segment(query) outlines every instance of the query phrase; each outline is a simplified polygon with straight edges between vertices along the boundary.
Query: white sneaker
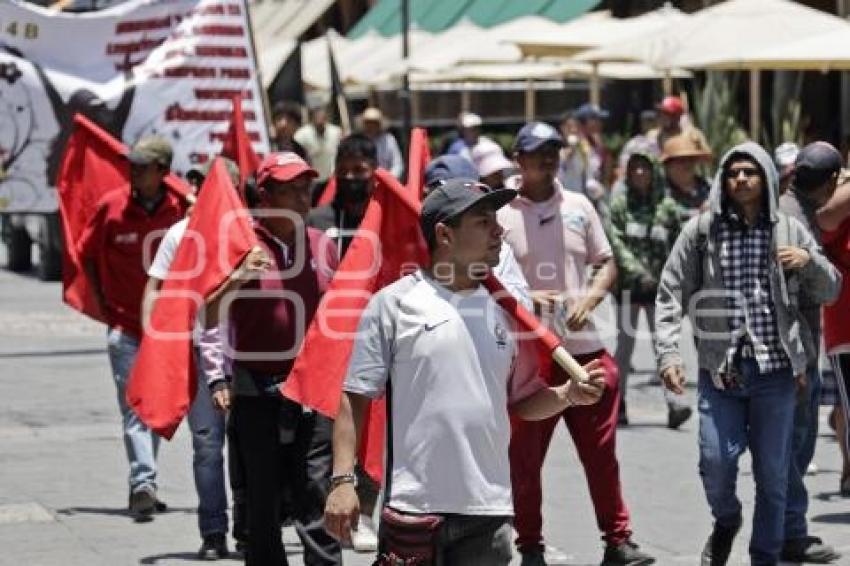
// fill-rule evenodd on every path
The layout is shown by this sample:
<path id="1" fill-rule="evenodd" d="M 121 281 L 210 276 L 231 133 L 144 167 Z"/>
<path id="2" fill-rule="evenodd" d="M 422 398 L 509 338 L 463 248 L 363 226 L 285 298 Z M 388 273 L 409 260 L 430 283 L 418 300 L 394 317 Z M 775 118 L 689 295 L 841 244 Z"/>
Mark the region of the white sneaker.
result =
<path id="1" fill-rule="evenodd" d="M 807 470 L 806 471 L 806 475 L 816 475 L 819 471 L 819 469 L 815 462 L 811 462 L 808 466 Z"/>
<path id="2" fill-rule="evenodd" d="M 557 565 L 568 564 L 574 557 L 570 556 L 560 549 L 554 546 L 546 544 L 544 551 L 544 559 L 548 565 Z"/>
<path id="3" fill-rule="evenodd" d="M 377 551 L 378 545 L 378 541 L 374 525 L 371 517 L 361 514 L 357 530 L 353 530 L 351 536 L 351 543 L 354 551 L 364 553 Z"/>

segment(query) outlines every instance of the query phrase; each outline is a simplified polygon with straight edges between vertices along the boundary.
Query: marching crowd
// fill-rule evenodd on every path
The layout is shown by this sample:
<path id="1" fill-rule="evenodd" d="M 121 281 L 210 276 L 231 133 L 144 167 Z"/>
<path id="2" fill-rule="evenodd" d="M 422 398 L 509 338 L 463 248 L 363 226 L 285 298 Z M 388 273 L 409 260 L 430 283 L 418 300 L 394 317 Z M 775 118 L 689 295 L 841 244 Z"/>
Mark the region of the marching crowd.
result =
<path id="1" fill-rule="evenodd" d="M 380 167 L 399 177 L 405 172 L 401 152 L 377 107 L 362 113 L 360 131 L 346 136 L 319 107 L 303 125 L 301 108 L 287 102 L 274 107 L 275 147 L 243 188 L 258 244 L 203 306 L 195 346 L 199 386 L 189 413 L 202 559 L 226 558 L 228 530 L 250 566 L 287 564 L 280 526 L 292 522 L 303 544 L 305 565 L 342 564 L 341 544 L 377 554 L 376 564 L 508 565 L 516 547 L 525 566 L 545 565 L 541 472 L 555 428 L 563 419 L 582 464 L 604 548 L 601 564 L 641 566 L 656 561 L 636 544 L 616 453 L 617 428 L 629 424 L 626 393 L 640 312 L 648 317 L 671 430 L 690 419 L 694 410 L 683 396 L 687 376 L 698 384 L 699 473 L 714 524 L 700 555 L 702 566 L 725 565 L 745 516 L 736 492 L 739 458 L 750 449 L 756 493 L 749 553 L 753 565 L 775 565 L 780 560 L 831 564 L 840 554 L 808 531 L 805 475 L 814 455 L 819 407 L 827 389 L 839 392 L 833 416 L 843 454 L 842 495 L 850 496 L 848 397 L 850 330 L 840 321 L 850 299 L 850 197 L 841 154 L 828 143 L 784 144 L 773 153 L 753 142 L 738 145 L 719 158 L 712 176 L 713 154 L 704 135 L 690 123 L 680 98 L 670 96 L 642 116 L 642 131 L 612 157 L 601 139 L 607 111 L 588 103 L 567 114 L 558 126 L 532 121 L 518 130 L 508 155 L 485 134 L 481 117 L 465 112 L 438 156 L 426 166 L 420 225 L 431 262 L 374 294 L 362 312 L 336 420 L 282 397 L 278 388 L 292 368 L 303 335 L 363 219 Z M 125 399 L 127 382 L 151 309 L 193 212 L 162 184 L 171 167 L 172 148 L 163 138 L 147 137 L 132 146 L 130 184 L 110 192 L 97 205 L 78 248 L 108 323 L 107 341 L 129 464 L 129 511 L 140 522 L 167 508 L 157 497 L 157 437 L 134 413 Z M 546 362 L 481 284 L 490 271 L 553 332 L 588 375 L 581 380 Z M 357 453 L 370 400 L 387 398 L 386 471 L 381 486 L 364 473 Z M 617 350 L 608 353 L 594 323 L 594 310 L 611 294 L 619 304 Z M 694 327 L 698 366 L 685 368 L 680 354 L 683 319 Z M 200 191 L 209 166 L 189 171 L 187 179 Z M 835 380 L 822 384 L 821 360 L 829 354 Z M 155 233 L 163 233 L 150 262 L 145 247 Z M 330 180 L 336 189 L 332 200 L 316 205 Z M 227 161 L 234 188 L 240 186 L 240 169 Z"/>

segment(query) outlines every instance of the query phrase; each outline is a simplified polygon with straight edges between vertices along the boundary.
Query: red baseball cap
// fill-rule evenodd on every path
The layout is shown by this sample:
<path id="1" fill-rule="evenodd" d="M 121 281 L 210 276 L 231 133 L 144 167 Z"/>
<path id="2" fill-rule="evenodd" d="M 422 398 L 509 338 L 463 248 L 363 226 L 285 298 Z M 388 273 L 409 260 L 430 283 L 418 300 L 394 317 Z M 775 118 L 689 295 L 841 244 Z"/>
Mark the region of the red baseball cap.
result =
<path id="1" fill-rule="evenodd" d="M 676 96 L 666 96 L 658 106 L 658 110 L 668 114 L 680 115 L 684 113 L 684 107 L 680 98 Z"/>
<path id="2" fill-rule="evenodd" d="M 288 182 L 293 180 L 302 175 L 306 174 L 312 177 L 317 177 L 318 173 L 306 163 L 303 159 L 293 152 L 281 152 L 277 153 L 271 153 L 265 157 L 258 168 L 256 176 L 258 185 L 263 185 L 268 179 L 272 179 L 282 182 Z"/>

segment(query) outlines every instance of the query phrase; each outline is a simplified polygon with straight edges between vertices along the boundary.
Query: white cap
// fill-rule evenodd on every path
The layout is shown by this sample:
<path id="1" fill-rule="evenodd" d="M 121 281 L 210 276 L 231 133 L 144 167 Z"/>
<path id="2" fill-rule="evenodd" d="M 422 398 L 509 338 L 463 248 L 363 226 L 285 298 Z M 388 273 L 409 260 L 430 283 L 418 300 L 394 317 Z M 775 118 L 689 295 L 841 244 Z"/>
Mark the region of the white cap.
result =
<path id="1" fill-rule="evenodd" d="M 774 155 L 775 163 L 780 169 L 794 164 L 800 151 L 800 149 L 798 145 L 792 142 L 785 142 L 775 148 Z"/>
<path id="2" fill-rule="evenodd" d="M 480 127 L 483 123 L 483 122 L 480 116 L 476 114 L 468 112 L 463 112 L 460 116 L 459 122 L 462 128 L 473 128 Z"/>
<path id="3" fill-rule="evenodd" d="M 481 177 L 486 177 L 496 172 L 511 168 L 514 166 L 512 162 L 506 158 L 500 147 L 494 143 L 489 144 L 479 143 L 473 149 L 471 153 L 473 163 L 478 170 Z"/>
<path id="4" fill-rule="evenodd" d="M 378 108 L 374 107 L 367 107 L 364 111 L 361 118 L 365 121 L 370 121 L 383 122 L 383 114 Z"/>

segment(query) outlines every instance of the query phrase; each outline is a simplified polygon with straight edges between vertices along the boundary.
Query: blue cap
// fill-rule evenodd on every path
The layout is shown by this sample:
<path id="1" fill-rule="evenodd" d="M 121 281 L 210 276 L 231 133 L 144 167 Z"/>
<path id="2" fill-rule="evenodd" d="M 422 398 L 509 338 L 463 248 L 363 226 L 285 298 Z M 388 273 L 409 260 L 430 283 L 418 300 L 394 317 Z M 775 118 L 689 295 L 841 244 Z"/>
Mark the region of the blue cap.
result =
<path id="1" fill-rule="evenodd" d="M 473 179 L 477 180 L 479 177 L 479 173 L 472 162 L 462 156 L 456 155 L 444 155 L 431 160 L 426 167 L 424 174 L 426 186 L 430 186 L 439 181 L 445 181 L 456 178 Z"/>
<path id="2" fill-rule="evenodd" d="M 595 119 L 604 120 L 608 118 L 610 114 L 608 111 L 601 108 L 597 105 L 590 103 L 585 103 L 579 107 L 573 112 L 572 117 L 580 121 L 586 121 L 590 119 Z"/>
<path id="3" fill-rule="evenodd" d="M 545 144 L 556 144 L 559 148 L 565 146 L 564 140 L 558 131 L 550 125 L 542 122 L 530 122 L 521 128 L 518 133 L 514 142 L 513 149 L 515 152 L 526 153 L 535 151 Z"/>

